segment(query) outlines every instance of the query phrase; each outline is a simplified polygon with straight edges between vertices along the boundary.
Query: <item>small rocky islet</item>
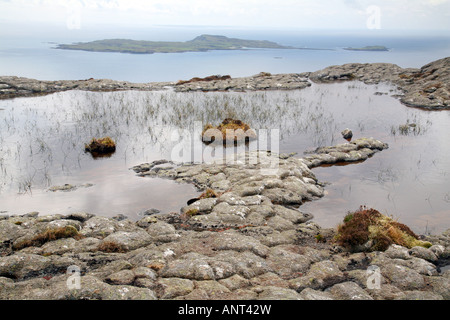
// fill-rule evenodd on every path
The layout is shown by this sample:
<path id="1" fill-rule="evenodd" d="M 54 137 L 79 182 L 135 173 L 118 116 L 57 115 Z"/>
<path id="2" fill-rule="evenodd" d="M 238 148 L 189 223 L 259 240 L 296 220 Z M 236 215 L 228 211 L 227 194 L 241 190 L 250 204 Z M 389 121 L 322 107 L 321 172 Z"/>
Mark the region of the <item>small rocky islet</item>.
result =
<path id="1" fill-rule="evenodd" d="M 0 300 L 40 299 L 53 300 L 62 299 L 231 300 L 446 300 L 450 299 L 450 271 L 446 270 L 450 259 L 450 229 L 439 235 L 417 236 L 401 223 L 384 218 L 377 210 L 364 208 L 354 213 L 342 213 L 344 223 L 336 228 L 323 228 L 313 221 L 313 213 L 301 212 L 301 204 L 324 197 L 326 187 L 314 175 L 313 168 L 337 163 L 368 161 L 387 148 L 387 144 L 372 138 L 357 138 L 346 143 L 319 148 L 300 157 L 264 152 L 250 152 L 238 155 L 229 162 L 225 159 L 211 163 L 173 163 L 165 159 L 131 167 L 139 177 L 158 177 L 195 185 L 204 194 L 176 212 L 144 215 L 139 221 L 133 221 L 125 216 L 104 217 L 82 212 L 65 215 L 44 215 L 34 212 L 24 215 L 0 215 Z M 247 78 L 186 82 L 182 84 L 164 83 L 139 85 L 108 80 L 62 81 L 41 81 L 12 77 L 0 77 L 0 96 L 5 97 L 25 96 L 73 89 L 90 90 L 155 90 L 170 87 L 179 91 L 298 89 L 310 85 L 310 81 L 322 82 L 358 80 L 370 83 L 389 81 L 403 89 L 402 102 L 408 105 L 434 109 L 449 108 L 449 73 L 450 57 L 432 63 L 420 69 L 404 69 L 388 64 L 352 64 L 330 67 L 314 73 L 279 75 L 261 74 Z M 69 285 L 74 269 L 79 281 L 76 289 Z M 371 270 L 378 270 L 378 286 L 373 287 Z M 361 229 L 357 217 L 366 223 L 375 222 L 377 228 L 369 224 Z M 341 234 L 345 230 L 354 233 L 354 238 Z M 68 185 L 53 191 L 66 191 Z"/>

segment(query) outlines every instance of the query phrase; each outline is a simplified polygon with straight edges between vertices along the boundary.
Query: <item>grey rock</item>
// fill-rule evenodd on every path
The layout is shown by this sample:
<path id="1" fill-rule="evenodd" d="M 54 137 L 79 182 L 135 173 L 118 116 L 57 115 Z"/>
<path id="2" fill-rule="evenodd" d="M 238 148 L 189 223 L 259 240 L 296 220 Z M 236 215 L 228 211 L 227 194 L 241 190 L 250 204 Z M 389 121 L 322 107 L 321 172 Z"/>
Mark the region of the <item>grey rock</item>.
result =
<path id="1" fill-rule="evenodd" d="M 398 265 L 392 263 L 385 265 L 380 265 L 382 275 L 389 280 L 392 284 L 400 289 L 405 290 L 416 290 L 424 288 L 426 284 L 423 276 L 416 271 L 404 266 Z"/>
<path id="2" fill-rule="evenodd" d="M 344 129 L 341 133 L 344 139 L 350 139 L 353 137 L 353 133 L 352 130 L 351 130 L 347 128 L 345 129 Z"/>
<path id="3" fill-rule="evenodd" d="M 311 263 L 310 259 L 305 256 L 286 250 L 283 248 L 276 247 L 271 249 L 270 253 L 267 259 L 268 266 L 284 279 L 293 278 L 299 274 L 303 274 L 308 270 Z"/>
<path id="4" fill-rule="evenodd" d="M 394 259 L 405 259 L 403 260 L 409 259 L 411 258 L 410 254 L 407 248 L 394 244 L 393 243 L 385 252 L 385 253 L 389 258 Z"/>
<path id="5" fill-rule="evenodd" d="M 370 295 L 354 282 L 350 282 L 345 282 L 337 284 L 326 290 L 337 299 L 335 300 L 374 300 Z"/>
<path id="6" fill-rule="evenodd" d="M 434 293 L 435 293 L 441 296 L 446 300 L 450 300 L 450 278 L 443 277 L 439 276 L 440 277 L 428 277 L 427 279 L 431 285 Z"/>
<path id="7" fill-rule="evenodd" d="M 442 296 L 438 294 L 432 292 L 422 291 L 414 290 L 416 291 L 407 291 L 405 292 L 405 296 L 399 299 L 400 300 L 444 300 Z"/>
<path id="8" fill-rule="evenodd" d="M 119 231 L 111 234 L 104 238 L 102 243 L 108 242 L 112 242 L 117 244 L 126 250 L 133 250 L 142 247 L 144 247 L 149 244 L 153 241 L 152 237 L 146 232 L 143 230 L 140 230 L 131 232 Z"/>
<path id="9" fill-rule="evenodd" d="M 324 291 L 314 290 L 310 288 L 306 288 L 300 292 L 300 297 L 304 300 L 335 300 L 335 298 L 329 293 Z"/>
<path id="10" fill-rule="evenodd" d="M 333 285 L 340 282 L 344 281 L 345 277 L 343 273 L 340 270 L 338 264 L 332 261 L 328 260 L 324 260 L 313 264 L 307 273 L 303 276 L 289 281 L 290 283 L 290 287 L 295 289 L 299 292 L 303 291 L 305 288 L 318 289 L 324 289 Z"/>
<path id="11" fill-rule="evenodd" d="M 412 256 L 423 259 L 428 261 L 435 262 L 439 259 L 438 258 L 435 253 L 431 250 L 423 247 L 413 247 L 413 248 L 409 250 L 409 254 Z"/>
<path id="12" fill-rule="evenodd" d="M 285 288 L 275 287 L 266 287 L 260 294 L 259 292 L 258 299 L 261 300 L 303 300 L 301 296 L 294 290 L 289 289 Z"/>
<path id="13" fill-rule="evenodd" d="M 221 300 L 227 295 L 231 293 L 230 290 L 216 281 L 196 281 L 195 284 L 196 288 L 190 293 L 183 298 L 189 300 Z"/>
<path id="14" fill-rule="evenodd" d="M 161 221 L 158 221 L 158 222 L 150 224 L 147 228 L 146 230 L 150 237 L 153 242 L 170 242 L 178 240 L 180 236 L 175 229 L 176 228 L 172 225 Z"/>
<path id="15" fill-rule="evenodd" d="M 134 282 L 135 276 L 134 272 L 130 270 L 122 270 L 120 271 L 112 274 L 107 277 L 106 278 L 106 282 L 107 282 L 114 285 L 130 285 Z"/>
<path id="16" fill-rule="evenodd" d="M 180 296 L 184 296 L 189 294 L 194 290 L 195 286 L 193 281 L 187 279 L 177 278 L 163 278 L 158 281 L 157 286 L 156 292 L 160 299 L 172 299 Z"/>

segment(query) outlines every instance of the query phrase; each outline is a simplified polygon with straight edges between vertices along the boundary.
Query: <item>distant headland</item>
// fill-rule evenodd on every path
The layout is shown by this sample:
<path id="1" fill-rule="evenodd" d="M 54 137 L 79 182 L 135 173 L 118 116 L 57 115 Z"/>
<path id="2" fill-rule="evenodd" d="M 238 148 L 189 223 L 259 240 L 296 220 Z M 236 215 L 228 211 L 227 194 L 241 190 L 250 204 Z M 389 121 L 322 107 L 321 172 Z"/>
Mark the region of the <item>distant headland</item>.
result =
<path id="1" fill-rule="evenodd" d="M 192 40 L 183 42 L 151 41 L 123 39 L 113 39 L 99 40 L 88 42 L 83 42 L 71 44 L 59 44 L 55 49 L 77 50 L 97 52 L 112 52 L 142 54 L 165 53 L 197 52 L 201 52 L 213 50 L 243 50 L 249 48 L 294 49 L 293 47 L 285 46 L 266 40 L 246 40 L 233 38 L 229 38 L 225 36 L 217 35 L 208 35 L 204 34 L 197 37 Z"/>

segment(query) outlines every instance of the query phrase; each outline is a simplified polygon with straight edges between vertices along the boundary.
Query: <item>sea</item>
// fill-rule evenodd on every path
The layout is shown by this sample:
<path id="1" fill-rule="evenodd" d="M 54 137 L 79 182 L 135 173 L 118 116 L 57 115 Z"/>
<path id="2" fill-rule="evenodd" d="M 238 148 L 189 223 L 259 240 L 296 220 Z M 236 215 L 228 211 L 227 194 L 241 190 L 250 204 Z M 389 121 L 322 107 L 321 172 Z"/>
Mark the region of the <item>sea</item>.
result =
<path id="1" fill-rule="evenodd" d="M 0 31 L 0 75 L 11 75 L 45 80 L 108 79 L 138 82 L 174 81 L 213 75 L 229 75 L 233 77 L 251 76 L 260 72 L 281 73 L 296 73 L 316 71 L 328 66 L 354 62 L 363 63 L 384 62 L 393 63 L 405 68 L 418 68 L 432 61 L 450 56 L 450 33 L 439 31 L 407 31 L 367 30 L 352 31 L 344 30 L 284 30 L 246 29 L 233 27 L 159 26 L 142 29 L 114 29 L 108 28 L 69 30 L 60 26 L 35 30 L 21 29 L 13 30 L 4 29 Z M 202 34 L 222 35 L 235 38 L 257 40 L 267 40 L 301 49 L 252 49 L 231 51 L 223 50 L 204 52 L 142 54 L 104 53 L 55 49 L 56 45 L 105 39 L 127 39 L 157 41 L 189 41 Z M 350 51 L 343 49 L 347 47 L 362 47 L 380 44 L 390 49 L 386 52 Z"/>

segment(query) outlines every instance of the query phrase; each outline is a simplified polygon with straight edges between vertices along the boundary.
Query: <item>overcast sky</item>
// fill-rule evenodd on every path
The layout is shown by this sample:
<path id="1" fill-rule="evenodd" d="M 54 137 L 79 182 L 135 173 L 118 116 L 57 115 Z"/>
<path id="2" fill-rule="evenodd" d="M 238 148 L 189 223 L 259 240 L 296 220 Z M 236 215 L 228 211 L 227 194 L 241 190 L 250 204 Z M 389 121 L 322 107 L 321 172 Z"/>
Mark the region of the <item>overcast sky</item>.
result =
<path id="1" fill-rule="evenodd" d="M 385 29 L 411 30 L 420 29 L 450 30 L 450 0 L 77 0 L 76 0 L 0 0 L 0 23 L 7 25 L 13 23 L 30 24 L 28 23 L 42 24 L 47 23 L 69 28 L 79 28 L 97 26 L 116 26 L 139 27 L 157 25 L 189 25 L 230 26 L 250 28 L 254 27 L 308 29 L 363 29 L 369 26 Z"/>

